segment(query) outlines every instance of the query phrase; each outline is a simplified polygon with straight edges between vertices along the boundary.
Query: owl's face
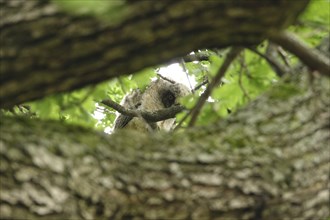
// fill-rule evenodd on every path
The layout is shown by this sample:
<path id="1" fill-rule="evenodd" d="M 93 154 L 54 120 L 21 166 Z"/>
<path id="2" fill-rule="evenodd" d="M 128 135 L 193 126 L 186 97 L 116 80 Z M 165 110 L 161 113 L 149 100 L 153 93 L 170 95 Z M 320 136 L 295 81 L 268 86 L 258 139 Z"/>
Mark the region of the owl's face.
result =
<path id="1" fill-rule="evenodd" d="M 151 83 L 150 85 L 143 94 L 141 107 L 146 110 L 151 111 L 159 110 L 161 109 L 170 107 L 178 103 L 179 98 L 189 94 L 189 89 L 184 85 L 180 83 L 172 83 L 162 79 L 157 79 L 157 80 Z"/>
<path id="2" fill-rule="evenodd" d="M 170 106 L 174 105 L 176 100 L 175 93 L 173 93 L 173 92 L 169 90 L 164 90 L 166 91 L 161 91 L 159 94 L 161 101 L 165 108 L 172 107 Z"/>

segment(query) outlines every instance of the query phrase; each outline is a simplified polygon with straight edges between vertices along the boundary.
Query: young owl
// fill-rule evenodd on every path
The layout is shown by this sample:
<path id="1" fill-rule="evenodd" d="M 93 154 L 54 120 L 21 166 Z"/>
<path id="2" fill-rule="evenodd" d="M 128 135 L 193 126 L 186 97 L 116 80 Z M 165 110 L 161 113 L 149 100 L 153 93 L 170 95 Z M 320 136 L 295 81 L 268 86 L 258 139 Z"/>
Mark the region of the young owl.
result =
<path id="1" fill-rule="evenodd" d="M 150 83 L 142 95 L 139 89 L 138 93 L 135 89 L 123 99 L 122 104 L 125 107 L 131 109 L 138 109 L 144 111 L 152 112 L 173 106 L 174 104 L 178 104 L 178 100 L 179 98 L 189 94 L 189 89 L 184 85 L 180 83 L 173 83 L 163 79 L 158 79 Z M 158 130 L 163 130 L 168 131 L 173 129 L 175 124 L 175 118 L 165 120 L 154 123 L 146 121 L 143 117 L 134 117 L 134 118 L 120 114 L 115 121 L 115 129 L 121 128 L 138 130 L 139 131 L 148 132 Z"/>

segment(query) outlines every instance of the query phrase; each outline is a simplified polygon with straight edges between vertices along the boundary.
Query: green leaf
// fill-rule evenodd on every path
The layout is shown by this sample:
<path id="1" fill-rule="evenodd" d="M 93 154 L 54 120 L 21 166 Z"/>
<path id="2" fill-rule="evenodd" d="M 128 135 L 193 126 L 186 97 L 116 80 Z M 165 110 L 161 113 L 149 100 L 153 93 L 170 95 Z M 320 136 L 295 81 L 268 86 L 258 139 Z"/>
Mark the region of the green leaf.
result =
<path id="1" fill-rule="evenodd" d="M 203 108 L 198 118 L 197 124 L 198 123 L 200 125 L 206 125 L 214 122 L 218 120 L 219 120 L 219 116 L 214 108 L 214 103 L 211 103 L 207 102 L 203 107 Z"/>
<path id="2" fill-rule="evenodd" d="M 156 73 L 154 68 L 146 68 L 141 71 L 136 73 L 132 76 L 132 80 L 136 83 L 138 88 L 145 88 L 150 82 L 150 80 L 151 78 L 156 76 Z"/>
<path id="3" fill-rule="evenodd" d="M 56 119 L 58 118 L 59 106 L 57 103 L 56 97 L 52 96 L 54 97 L 48 97 L 40 101 L 33 102 L 26 104 L 29 105 L 31 107 L 31 111 L 36 113 L 38 117 L 46 119 Z"/>

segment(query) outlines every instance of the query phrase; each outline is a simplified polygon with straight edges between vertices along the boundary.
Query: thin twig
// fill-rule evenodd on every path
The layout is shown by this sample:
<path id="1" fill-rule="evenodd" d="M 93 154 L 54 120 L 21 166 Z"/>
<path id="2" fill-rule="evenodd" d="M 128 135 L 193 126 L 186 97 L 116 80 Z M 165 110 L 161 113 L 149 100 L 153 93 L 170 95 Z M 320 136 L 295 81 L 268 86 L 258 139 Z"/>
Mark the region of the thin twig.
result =
<path id="1" fill-rule="evenodd" d="M 238 81 L 240 89 L 242 90 L 244 97 L 246 97 L 248 100 L 249 102 L 251 100 L 250 96 L 249 96 L 244 87 L 242 83 L 242 71 L 240 71 L 239 74 L 239 81 Z"/>
<path id="2" fill-rule="evenodd" d="M 204 85 L 208 84 L 209 83 L 208 79 L 204 79 L 206 80 L 203 80 L 200 84 L 196 85 L 194 89 L 193 90 L 193 91 L 197 91 L 198 90 Z"/>
<path id="3" fill-rule="evenodd" d="M 315 49 L 309 47 L 303 42 L 299 39 L 293 34 L 288 32 L 282 32 L 278 33 L 275 33 L 270 36 L 270 40 L 271 40 L 282 47 L 298 57 L 304 63 L 312 70 L 316 70 L 322 74 L 329 76 L 330 76 L 330 59 L 325 56 L 319 52 Z"/>
<path id="4" fill-rule="evenodd" d="M 193 111 L 188 111 L 186 115 L 185 113 L 185 116 L 181 119 L 177 125 L 174 130 L 176 130 L 182 127 L 182 125 L 187 118 L 189 117 L 192 112 Z M 208 78 L 207 78 L 204 80 L 193 89 L 195 91 L 199 90 L 202 86 L 208 84 L 209 82 Z"/>
<path id="5" fill-rule="evenodd" d="M 267 55 L 260 52 L 256 49 L 250 47 L 249 50 L 250 50 L 261 57 L 266 60 L 276 73 L 279 77 L 281 77 L 286 73 L 290 71 L 285 67 L 286 66 L 281 65 L 278 61 Z"/>
<path id="6" fill-rule="evenodd" d="M 245 72 L 247 77 L 251 80 L 253 80 L 254 77 L 252 76 L 250 71 L 246 63 L 246 61 L 244 58 L 241 63 L 242 66 Z"/>
<path id="7" fill-rule="evenodd" d="M 168 78 L 164 76 L 159 73 L 157 73 L 157 77 L 158 76 L 164 80 L 169 82 L 173 84 L 177 83 L 175 81 Z"/>
<path id="8" fill-rule="evenodd" d="M 225 74 L 227 70 L 232 62 L 242 50 L 242 48 L 238 47 L 233 47 L 229 52 L 225 58 L 225 59 L 221 67 L 216 75 L 213 79 L 208 85 L 206 89 L 203 93 L 198 101 L 194 107 L 191 111 L 191 119 L 188 125 L 190 127 L 194 125 L 201 110 L 201 109 L 213 90 L 220 82 L 222 78 Z"/>
<path id="9" fill-rule="evenodd" d="M 284 51 L 282 47 L 277 47 L 277 51 L 280 56 L 287 67 L 291 69 L 291 66 L 286 54 L 286 52 Z"/>
<path id="10" fill-rule="evenodd" d="M 120 113 L 127 116 L 134 117 L 140 117 L 144 118 L 147 122 L 155 122 L 162 121 L 167 119 L 174 118 L 177 113 L 181 112 L 186 108 L 183 106 L 179 105 L 175 105 L 171 107 L 164 109 L 159 110 L 152 112 L 143 111 L 139 110 L 135 110 L 127 109 L 119 104 L 110 99 L 106 99 L 101 101 L 101 104 L 103 104 L 114 109 Z"/>
<path id="11" fill-rule="evenodd" d="M 189 85 L 191 92 L 194 93 L 194 91 L 191 84 L 188 74 L 188 70 L 186 68 L 184 59 L 182 57 L 181 62 L 182 63 L 180 63 L 182 68 L 186 75 Z"/>
<path id="12" fill-rule="evenodd" d="M 185 115 L 180 121 L 177 125 L 174 130 L 177 130 L 182 127 L 182 125 L 187 118 L 189 117 L 192 112 L 191 110 L 189 111 L 185 114 Z"/>
<path id="13" fill-rule="evenodd" d="M 250 96 L 249 96 L 244 87 L 242 81 L 243 70 L 244 66 L 244 61 L 245 59 L 242 55 L 240 58 L 241 68 L 240 66 L 239 77 L 239 81 L 238 79 L 239 86 L 241 89 L 244 95 L 244 98 L 245 96 L 248 100 L 249 101 L 251 100 Z"/>

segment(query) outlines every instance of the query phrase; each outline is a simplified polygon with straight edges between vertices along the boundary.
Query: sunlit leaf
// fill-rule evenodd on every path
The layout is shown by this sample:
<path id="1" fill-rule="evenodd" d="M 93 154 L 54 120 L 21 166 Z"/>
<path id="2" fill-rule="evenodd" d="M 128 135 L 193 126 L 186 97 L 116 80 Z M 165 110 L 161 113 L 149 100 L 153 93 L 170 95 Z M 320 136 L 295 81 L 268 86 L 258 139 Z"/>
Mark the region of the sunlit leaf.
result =
<path id="1" fill-rule="evenodd" d="M 156 73 L 154 69 L 152 68 L 147 68 L 137 73 L 132 76 L 132 80 L 137 84 L 137 87 L 142 89 L 143 88 L 147 86 L 150 82 L 150 80 L 151 78 L 156 76 Z"/>

